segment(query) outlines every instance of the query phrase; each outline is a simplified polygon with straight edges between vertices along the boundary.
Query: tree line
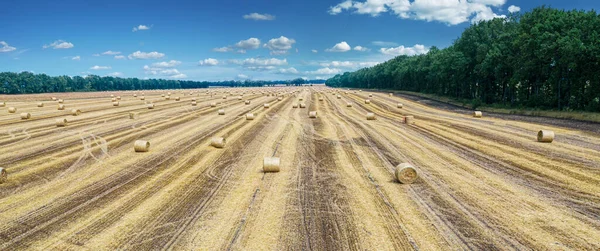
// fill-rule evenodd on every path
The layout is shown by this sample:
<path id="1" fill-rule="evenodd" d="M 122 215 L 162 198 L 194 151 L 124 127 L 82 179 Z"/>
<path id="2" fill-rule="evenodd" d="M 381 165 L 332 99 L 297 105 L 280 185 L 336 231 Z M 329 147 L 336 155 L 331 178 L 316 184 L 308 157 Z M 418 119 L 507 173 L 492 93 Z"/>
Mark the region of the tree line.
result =
<path id="1" fill-rule="evenodd" d="M 442 49 L 432 47 L 427 54 L 412 56 L 400 56 L 381 64 L 349 73 L 338 75 L 326 81 L 327 86 L 341 87 L 390 89 L 433 94 L 472 102 L 474 107 L 484 104 L 517 107 L 531 107 L 548 109 L 600 111 L 600 19 L 597 12 L 576 10 L 566 11 L 542 6 L 523 14 L 515 13 L 506 18 L 498 18 L 473 24 L 462 33 L 448 48 Z"/>
<path id="2" fill-rule="evenodd" d="M 18 73 L 10 72 L 2 72 L 0 75 L 0 93 L 5 94 L 16 94 L 62 92 L 108 91 L 119 90 L 169 89 L 194 88 L 206 88 L 210 86 L 237 87 L 254 87 L 280 85 L 296 85 L 324 83 L 324 80 L 306 80 L 299 78 L 292 80 L 281 80 L 271 81 L 255 80 L 233 81 L 220 81 L 216 82 L 155 79 L 121 78 L 117 77 L 90 75 L 84 77 L 80 76 L 58 76 L 54 77 L 43 74 L 36 74 L 29 72 L 22 72 Z"/>

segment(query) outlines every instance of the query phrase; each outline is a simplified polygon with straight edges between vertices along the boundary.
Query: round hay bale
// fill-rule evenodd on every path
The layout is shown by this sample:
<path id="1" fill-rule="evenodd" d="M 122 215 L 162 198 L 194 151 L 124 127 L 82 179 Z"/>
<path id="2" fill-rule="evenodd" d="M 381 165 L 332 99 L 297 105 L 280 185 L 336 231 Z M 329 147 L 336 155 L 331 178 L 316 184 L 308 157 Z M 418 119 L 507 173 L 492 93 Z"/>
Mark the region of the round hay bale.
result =
<path id="1" fill-rule="evenodd" d="M 196 99 L 195 97 L 190 100 L 192 101 L 197 101 L 197 97 Z"/>
<path id="2" fill-rule="evenodd" d="M 136 140 L 134 144 L 134 148 L 135 152 L 148 152 L 150 147 L 150 142 L 145 140 Z"/>
<path id="3" fill-rule="evenodd" d="M 192 101 L 191 104 L 193 106 L 197 106 L 197 102 L 196 101 Z"/>
<path id="4" fill-rule="evenodd" d="M 121 96 L 117 96 L 117 98 L 116 96 L 117 100 L 121 100 Z"/>
<path id="5" fill-rule="evenodd" d="M 52 97 L 51 99 L 52 101 L 56 101 L 58 99 L 56 97 Z"/>
<path id="6" fill-rule="evenodd" d="M 116 102 L 118 100 L 116 98 L 112 98 L 111 100 L 112 102 Z"/>
<path id="7" fill-rule="evenodd" d="M 38 104 L 37 102 L 37 107 L 44 107 L 44 103 L 43 102 L 39 102 Z"/>
<path id="8" fill-rule="evenodd" d="M 64 103 L 64 100 L 63 99 L 58 99 L 58 103 L 62 103 L 60 104 Z"/>
<path id="9" fill-rule="evenodd" d="M 403 104 L 402 103 L 398 103 L 397 106 L 397 108 L 403 108 Z"/>
<path id="10" fill-rule="evenodd" d="M 67 122 L 68 123 L 66 118 L 62 118 L 64 119 L 56 119 L 55 122 L 56 126 L 59 127 L 63 127 L 67 126 Z"/>
<path id="11" fill-rule="evenodd" d="M 395 172 L 395 176 L 398 181 L 403 184 L 411 184 L 417 179 L 418 175 L 416 170 L 411 164 L 405 163 L 400 163 L 396 168 Z"/>
<path id="12" fill-rule="evenodd" d="M 112 93 L 110 96 L 111 98 L 115 96 L 113 95 Z"/>
<path id="13" fill-rule="evenodd" d="M 368 99 L 366 99 L 365 102 L 365 104 L 370 104 L 371 101 Z"/>
<path id="14" fill-rule="evenodd" d="M 225 95 L 223 95 L 222 99 L 227 99 L 227 96 Z"/>
<path id="15" fill-rule="evenodd" d="M 279 98 L 276 100 L 281 101 L 283 100 L 283 97 L 277 97 Z"/>
<path id="16" fill-rule="evenodd" d="M 318 100 L 320 101 L 322 101 L 325 100 L 321 97 L 320 96 Z"/>
<path id="17" fill-rule="evenodd" d="M 482 112 L 480 111 L 474 111 L 473 113 L 473 117 L 477 118 L 481 118 L 482 116 Z"/>
<path id="18" fill-rule="evenodd" d="M 210 145 L 216 148 L 224 148 L 226 144 L 226 139 L 222 137 L 214 137 L 211 139 L 211 143 Z"/>
<path id="19" fill-rule="evenodd" d="M 242 100 L 243 98 L 244 97 L 240 96 L 239 95 L 238 100 Z"/>
<path id="20" fill-rule="evenodd" d="M 165 97 L 165 94 L 161 94 L 161 97 Z"/>
<path id="21" fill-rule="evenodd" d="M 545 130 L 540 130 L 537 135 L 537 141 L 540 142 L 549 143 L 553 142 L 555 135 L 553 131 Z"/>
<path id="22" fill-rule="evenodd" d="M 8 110 L 9 113 L 16 113 L 17 109 L 18 108 L 13 107 L 9 107 Z"/>
<path id="23" fill-rule="evenodd" d="M 216 107 L 216 103 L 214 102 L 209 105 L 212 107 Z"/>
<path id="24" fill-rule="evenodd" d="M 141 96 L 140 99 L 141 100 L 145 100 L 145 96 Z"/>
<path id="25" fill-rule="evenodd" d="M 337 95 L 337 99 L 341 99 L 341 95 Z"/>
<path id="26" fill-rule="evenodd" d="M 265 108 L 265 109 L 270 107 L 270 104 L 266 103 L 262 106 Z"/>
<path id="27" fill-rule="evenodd" d="M 168 92 L 167 95 L 170 96 L 171 94 L 171 92 Z"/>
<path id="28" fill-rule="evenodd" d="M 20 114 L 21 119 L 27 120 L 25 119 L 30 119 L 31 115 L 30 113 L 25 112 Z"/>
<path id="29" fill-rule="evenodd" d="M 303 101 L 303 98 L 301 97 L 297 100 L 302 101 Z"/>
<path id="30" fill-rule="evenodd" d="M 280 158 L 276 157 L 264 157 L 263 162 L 263 172 L 279 172 L 280 170 Z"/>
<path id="31" fill-rule="evenodd" d="M 119 102 L 117 101 L 112 103 L 114 107 L 115 106 L 119 106 Z"/>
<path id="32" fill-rule="evenodd" d="M 218 115 L 225 115 L 225 110 L 223 109 L 219 109 L 218 111 Z"/>
<path id="33" fill-rule="evenodd" d="M 404 116 L 404 123 L 407 124 L 412 124 L 416 123 L 414 121 L 414 116 Z"/>
<path id="34" fill-rule="evenodd" d="M 351 102 L 348 102 L 346 106 L 348 107 L 352 107 L 353 106 Z"/>
<path id="35" fill-rule="evenodd" d="M 61 104 L 58 105 L 58 110 L 64 110 L 65 109 L 65 105 Z"/>
<path id="36" fill-rule="evenodd" d="M 55 122 L 56 126 L 59 127 L 63 127 L 67 126 L 67 122 L 68 123 L 66 118 L 62 118 L 64 119 L 56 119 Z"/>
<path id="37" fill-rule="evenodd" d="M 245 105 L 248 105 L 252 102 L 250 100 L 246 100 L 245 103 Z"/>
<path id="38" fill-rule="evenodd" d="M 0 184 L 5 183 L 7 180 L 7 173 L 5 169 L 1 167 L 0 168 Z"/>
<path id="39" fill-rule="evenodd" d="M 370 94 L 369 93 L 369 97 L 372 97 L 374 95 Z"/>
<path id="40" fill-rule="evenodd" d="M 149 103 L 151 104 L 147 104 L 147 108 L 150 109 L 154 109 L 154 107 L 155 107 L 153 103 Z"/>
<path id="41" fill-rule="evenodd" d="M 317 111 L 310 111 L 309 114 L 309 118 L 316 118 L 317 116 Z"/>
<path id="42" fill-rule="evenodd" d="M 254 115 L 253 113 L 249 113 L 247 114 L 246 115 L 246 120 L 253 120 L 255 116 Z"/>
<path id="43" fill-rule="evenodd" d="M 175 100 L 176 101 L 180 101 L 180 97 L 176 97 Z"/>
<path id="44" fill-rule="evenodd" d="M 393 93 L 389 93 L 389 96 L 392 97 L 393 95 Z"/>
<path id="45" fill-rule="evenodd" d="M 306 105 L 304 103 L 300 103 L 299 106 L 301 108 L 306 108 Z"/>
<path id="46" fill-rule="evenodd" d="M 293 104 L 292 107 L 294 108 L 298 108 L 298 104 Z"/>
<path id="47" fill-rule="evenodd" d="M 134 112 L 130 112 L 129 114 L 129 118 L 131 119 L 135 119 L 139 117 L 139 113 Z"/>
<path id="48" fill-rule="evenodd" d="M 367 113 L 366 117 L 368 121 L 369 120 L 376 120 L 375 114 L 373 113 Z"/>
<path id="49" fill-rule="evenodd" d="M 76 116 L 80 115 L 81 111 L 82 110 L 76 109 L 71 109 L 71 115 Z"/>
<path id="50" fill-rule="evenodd" d="M 166 96 L 165 99 L 166 100 L 170 100 L 170 96 Z"/>
<path id="51" fill-rule="evenodd" d="M 137 94 L 133 94 L 133 97 L 137 97 L 138 95 Z"/>

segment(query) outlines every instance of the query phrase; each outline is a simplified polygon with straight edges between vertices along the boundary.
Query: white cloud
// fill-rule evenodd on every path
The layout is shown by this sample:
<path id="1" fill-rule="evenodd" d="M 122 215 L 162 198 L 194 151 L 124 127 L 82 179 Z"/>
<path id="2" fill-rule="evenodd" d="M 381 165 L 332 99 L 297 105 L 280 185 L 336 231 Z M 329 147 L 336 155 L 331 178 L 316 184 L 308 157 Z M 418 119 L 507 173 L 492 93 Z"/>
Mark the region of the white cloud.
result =
<path id="1" fill-rule="evenodd" d="M 397 56 L 402 55 L 412 56 L 414 55 L 423 54 L 427 53 L 430 50 L 423 45 L 417 44 L 415 46 L 411 47 L 407 47 L 401 46 L 393 48 L 382 48 L 381 47 L 380 52 L 387 55 Z"/>
<path id="2" fill-rule="evenodd" d="M 171 68 L 177 66 L 181 64 L 181 61 L 171 60 L 169 61 L 154 63 L 153 62 L 152 67 L 163 68 Z"/>
<path id="3" fill-rule="evenodd" d="M 232 48 L 228 47 L 222 47 L 218 48 L 214 48 L 213 51 L 218 52 L 229 52 L 233 50 Z"/>
<path id="4" fill-rule="evenodd" d="M 318 51 L 314 49 L 310 50 L 314 53 L 318 53 Z"/>
<path id="5" fill-rule="evenodd" d="M 123 55 L 118 55 L 113 57 L 115 58 L 113 59 L 125 59 L 127 58 Z"/>
<path id="6" fill-rule="evenodd" d="M 178 70 L 174 68 L 163 68 L 164 64 L 158 63 L 158 67 L 155 67 L 155 64 L 151 65 L 153 66 L 144 65 L 143 69 L 146 75 L 160 75 L 175 79 L 187 78 L 187 75 L 182 73 Z M 161 62 L 163 63 L 167 63 L 170 65 L 174 65 L 167 62 Z M 175 61 L 178 62 L 180 61 Z"/>
<path id="7" fill-rule="evenodd" d="M 287 51 L 292 48 L 293 44 L 297 42 L 293 39 L 290 39 L 284 36 L 280 36 L 279 38 L 275 38 L 271 39 L 268 43 L 264 44 L 263 47 L 267 48 L 271 51 L 270 55 L 282 55 L 287 54 Z"/>
<path id="8" fill-rule="evenodd" d="M 275 16 L 268 14 L 251 13 L 243 16 L 244 19 L 249 19 L 253 20 L 266 21 L 274 20 L 275 18 Z"/>
<path id="9" fill-rule="evenodd" d="M 109 73 L 108 76 L 118 77 L 122 77 L 124 74 L 121 72 L 112 72 L 114 73 Z"/>
<path id="10" fill-rule="evenodd" d="M 239 79 L 249 79 L 249 76 L 248 76 L 244 74 L 238 74 L 237 77 Z"/>
<path id="11" fill-rule="evenodd" d="M 110 51 L 103 52 L 102 55 L 117 55 L 121 54 L 121 52 L 117 52 L 109 50 Z"/>
<path id="12" fill-rule="evenodd" d="M 331 61 L 329 62 L 323 62 L 319 64 L 320 66 L 325 67 L 345 68 L 356 69 L 368 67 L 370 67 L 378 64 L 380 62 L 367 62 L 347 61 Z"/>
<path id="13" fill-rule="evenodd" d="M 235 47 L 245 50 L 253 49 L 257 49 L 260 47 L 261 41 L 257 38 L 250 38 L 246 40 L 242 40 L 235 44 Z"/>
<path id="14" fill-rule="evenodd" d="M 325 67 L 326 68 L 321 68 L 315 71 L 310 71 L 306 72 L 306 74 L 317 75 L 333 75 L 338 74 L 342 72 L 343 71 L 337 68 L 333 68 Z"/>
<path id="15" fill-rule="evenodd" d="M 282 74 L 299 74 L 299 71 L 293 67 L 289 67 L 291 68 L 282 68 L 277 70 L 277 73 Z"/>
<path id="16" fill-rule="evenodd" d="M 520 7 L 513 5 L 512 5 L 508 7 L 508 11 L 511 13 L 518 12 L 522 9 Z"/>
<path id="17" fill-rule="evenodd" d="M 104 70 L 111 69 L 111 67 L 109 66 L 99 66 L 98 65 L 91 67 L 90 70 Z"/>
<path id="18" fill-rule="evenodd" d="M 403 19 L 412 19 L 429 21 L 437 21 L 451 25 L 455 25 L 469 21 L 474 22 L 482 20 L 488 20 L 497 17 L 503 17 L 505 16 L 495 14 L 490 7 L 499 7 L 505 4 L 507 0 L 473 0 L 469 1 L 465 0 L 416 0 L 412 1 L 408 0 L 376 0 L 354 1 L 346 0 L 337 5 L 330 7 L 329 12 L 332 16 L 345 11 L 352 11 L 358 14 L 364 14 L 373 16 L 377 16 L 383 13 L 390 12 Z"/>
<path id="19" fill-rule="evenodd" d="M 240 54 L 246 54 L 246 50 L 241 49 L 239 50 L 235 51 Z"/>
<path id="20" fill-rule="evenodd" d="M 345 52 L 351 50 L 351 48 L 349 44 L 347 42 L 343 41 L 339 43 L 338 43 L 331 48 L 330 49 L 326 49 L 326 51 L 331 52 Z"/>
<path id="21" fill-rule="evenodd" d="M 44 45 L 43 47 L 44 49 L 48 48 L 59 49 L 66 49 L 73 48 L 74 46 L 72 43 L 61 40 L 58 40 L 48 45 Z"/>
<path id="22" fill-rule="evenodd" d="M 214 66 L 219 64 L 219 61 L 217 59 L 211 58 L 206 58 L 208 59 L 201 60 L 199 61 L 199 65 L 204 66 Z"/>
<path id="23" fill-rule="evenodd" d="M 152 27 L 150 26 L 151 27 L 144 25 L 140 25 L 136 27 L 133 27 L 132 32 L 134 32 L 144 30 L 148 30 Z"/>
<path id="24" fill-rule="evenodd" d="M 382 41 L 373 41 L 370 43 L 376 46 L 385 47 L 391 47 L 398 46 L 398 44 L 394 42 Z"/>
<path id="25" fill-rule="evenodd" d="M 232 63 L 241 65 L 246 66 L 279 66 L 286 65 L 288 64 L 287 59 L 279 60 L 281 59 L 272 58 L 268 59 L 258 58 L 248 58 L 244 60 L 231 60 Z"/>
<path id="26" fill-rule="evenodd" d="M 187 75 L 182 73 L 181 73 L 179 74 L 178 74 L 170 76 L 170 78 L 175 79 L 180 79 L 187 78 Z"/>
<path id="27" fill-rule="evenodd" d="M 154 51 L 155 52 L 151 52 L 145 53 L 147 52 L 136 51 L 128 56 L 129 59 L 157 59 L 161 58 L 165 56 L 165 54 Z"/>
<path id="28" fill-rule="evenodd" d="M 16 50 L 16 48 L 14 47 L 9 46 L 5 41 L 0 41 L 0 45 L 2 45 L 2 47 L 0 47 L 0 52 L 8 52 Z"/>
<path id="29" fill-rule="evenodd" d="M 355 46 L 353 49 L 353 50 L 358 51 L 364 52 L 367 51 L 371 50 L 365 47 L 359 46 Z"/>
<path id="30" fill-rule="evenodd" d="M 71 58 L 73 60 L 79 61 L 81 59 L 80 56 L 76 56 Z"/>

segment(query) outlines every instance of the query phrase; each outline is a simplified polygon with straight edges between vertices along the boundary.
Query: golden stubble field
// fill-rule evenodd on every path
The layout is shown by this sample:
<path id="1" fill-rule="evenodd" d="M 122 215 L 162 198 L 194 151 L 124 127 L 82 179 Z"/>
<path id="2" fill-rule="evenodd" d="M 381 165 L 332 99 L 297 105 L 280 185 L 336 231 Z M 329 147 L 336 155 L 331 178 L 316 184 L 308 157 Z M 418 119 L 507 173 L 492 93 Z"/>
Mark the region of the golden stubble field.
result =
<path id="1" fill-rule="evenodd" d="M 0 96 L 7 104 L 0 108 L 0 166 L 7 171 L 7 180 L 0 185 L 0 250 L 159 250 L 487 250 L 600 250 L 600 135 L 589 131 L 489 117 L 475 118 L 471 114 L 450 112 L 384 93 L 314 87 L 271 87 L 267 88 L 248 88 L 45 94 L 9 96 Z M 420 177 L 412 184 L 399 183 L 393 174 L 399 163 L 412 163 Z M 280 172 L 263 173 L 263 157 L 280 157 Z M 556 136 L 553 143 L 537 143 L 537 133 L 540 129 L 555 131 Z M 134 152 L 135 140 L 148 140 L 151 144 L 149 152 Z M 225 137 L 224 148 L 210 146 L 212 137 Z M 405 115 L 414 116 L 414 124 L 403 124 Z M 58 110 L 58 98 L 64 100 L 65 110 Z M 246 120 L 246 113 L 254 113 L 254 120 Z M 21 119 L 21 113 L 30 113 L 30 119 Z M 309 118 L 309 111 L 317 111 L 316 118 Z M 375 120 L 367 120 L 367 113 L 374 113 Z M 80 115 L 72 116 L 72 109 L 80 109 Z M 15 113 L 8 113 L 9 106 L 16 108 Z M 154 103 L 154 109 L 147 109 L 148 103 Z M 65 119 L 67 126 L 56 126 Z"/>

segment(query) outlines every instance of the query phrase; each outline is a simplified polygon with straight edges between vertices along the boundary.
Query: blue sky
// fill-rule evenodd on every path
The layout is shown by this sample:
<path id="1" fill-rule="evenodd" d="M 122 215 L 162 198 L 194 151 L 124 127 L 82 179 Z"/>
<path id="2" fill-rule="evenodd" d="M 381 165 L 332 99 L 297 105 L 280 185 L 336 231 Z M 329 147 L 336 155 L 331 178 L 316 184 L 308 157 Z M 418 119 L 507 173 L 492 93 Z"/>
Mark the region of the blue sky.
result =
<path id="1" fill-rule="evenodd" d="M 75 0 L 54 1 L 4 0 L 0 9 L 0 71 L 45 73 L 49 75 L 89 75 L 196 80 L 290 79 L 300 77 L 311 79 L 324 79 L 345 71 L 351 71 L 385 61 L 398 55 L 426 53 L 431 46 L 447 47 L 474 21 L 508 14 L 512 11 L 527 11 L 543 4 L 562 9 L 599 9 L 600 1 L 528 0 L 381 0 L 253 1 L 243 0 L 205 1 L 157 1 L 153 0 L 135 1 L 89 1 Z"/>

